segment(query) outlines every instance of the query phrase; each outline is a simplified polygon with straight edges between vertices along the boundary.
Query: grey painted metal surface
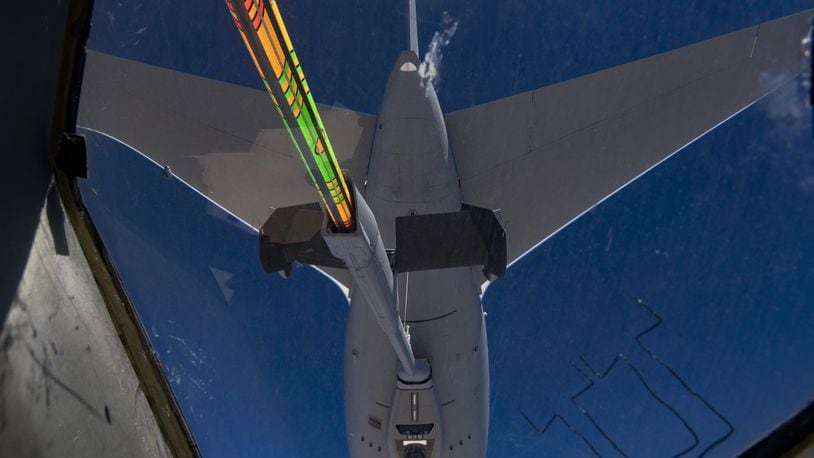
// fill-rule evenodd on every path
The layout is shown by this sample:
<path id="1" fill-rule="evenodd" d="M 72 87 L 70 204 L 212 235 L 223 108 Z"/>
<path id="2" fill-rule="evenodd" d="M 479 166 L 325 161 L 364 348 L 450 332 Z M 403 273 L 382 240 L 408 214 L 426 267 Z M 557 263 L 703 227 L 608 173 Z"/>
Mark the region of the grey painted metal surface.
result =
<path id="1" fill-rule="evenodd" d="M 144 153 L 211 199 L 257 229 L 266 221 L 272 209 L 312 202 L 318 197 L 287 132 L 281 122 L 272 101 L 265 92 L 199 77 L 95 52 L 88 53 L 78 124 L 107 134 Z M 319 110 L 342 167 L 350 170 L 353 177 L 362 177 L 367 166 L 375 117 L 340 108 L 320 105 Z"/>
<path id="2" fill-rule="evenodd" d="M 490 276 L 503 276 L 506 271 L 506 257 L 505 234 L 493 211 L 462 204 L 462 211 L 423 215 L 400 216 L 396 218 L 396 237 L 395 270 L 401 273 L 425 270 L 435 270 L 455 267 L 470 266 L 481 268 L 484 274 Z"/>
<path id="3" fill-rule="evenodd" d="M 432 386 L 408 389 L 397 384 L 397 369 L 392 351 L 362 295 L 353 290 L 344 351 L 346 427 L 350 457 L 397 456 L 393 453 L 405 437 L 398 433 L 398 425 L 433 423 L 434 429 L 422 439 L 435 444 L 433 456 L 451 456 L 478 457 L 485 453 L 488 432 L 489 388 L 488 351 L 486 332 L 476 279 L 468 268 L 438 270 L 409 273 L 409 291 L 399 310 L 410 327 L 411 345 L 416 358 L 429 360 L 432 365 Z M 411 416 L 409 392 L 417 392 L 421 405 L 415 421 Z M 382 421 L 378 428 L 375 419 Z M 407 275 L 399 275 L 402 281 Z"/>
<path id="4" fill-rule="evenodd" d="M 354 457 L 401 456 L 410 439 L 422 440 L 428 457 L 454 456 L 474 457 L 485 456 L 489 419 L 489 383 L 486 333 L 478 286 L 480 279 L 467 267 L 398 274 L 399 314 L 409 329 L 411 347 L 416 359 L 428 361 L 432 369 L 431 382 L 421 386 L 407 386 L 398 381 L 394 355 L 385 335 L 376 326 L 377 318 L 372 314 L 364 296 L 353 290 L 346 334 L 345 357 L 345 414 L 349 453 Z M 449 152 L 443 117 L 432 83 L 418 72 L 418 57 L 411 51 L 404 51 L 397 57 L 390 75 L 381 107 L 372 151 L 365 196 L 376 218 L 386 247 L 396 249 L 395 223 L 396 217 L 457 211 L 462 208 L 454 159 Z M 404 428 L 432 424 L 432 430 L 413 437 L 404 433 Z M 379 428 L 372 419 L 385 419 Z M 424 235 L 432 240 L 435 233 Z"/>
<path id="5" fill-rule="evenodd" d="M 260 228 L 274 209 L 313 202 L 317 199 L 313 186 L 269 96 L 263 91 L 217 81 L 95 52 L 88 52 L 77 124 L 109 135 L 144 153 L 197 190 L 255 228 Z M 318 104 L 323 123 L 330 134 L 341 167 L 359 180 L 366 174 L 376 117 L 341 108 Z M 351 283 L 351 276 L 345 270 L 322 268 L 347 288 Z"/>
<path id="6" fill-rule="evenodd" d="M 501 210 L 503 224 L 506 229 L 509 259 L 516 259 L 606 197 L 755 101 L 800 73 L 800 41 L 808 29 L 812 11 L 801 13 L 579 78 L 450 114 L 446 117 L 451 146 L 459 166 L 464 201 L 474 205 Z"/>
<path id="7" fill-rule="evenodd" d="M 378 221 L 385 248 L 395 248 L 394 220 L 397 216 L 458 210 L 462 202 L 502 210 L 511 259 L 518 257 L 600 201 L 799 72 L 799 39 L 806 33 L 809 13 L 803 13 L 581 78 L 458 112 L 443 118 L 431 83 L 421 78 L 415 52 L 402 52 L 393 68 L 378 120 L 338 109 L 337 124 L 328 128 L 357 182 L 367 176 L 365 196 Z M 119 138 L 162 163 L 170 163 L 187 182 L 257 227 L 268 213 L 267 205 L 286 206 L 312 201 L 314 197 L 281 128 L 267 124 L 274 107 L 259 92 L 97 54 L 83 113 L 85 125 Z M 411 327 L 413 352 L 433 363 L 432 385 L 407 389 L 396 382 L 396 358 L 359 288 L 352 291 L 345 350 L 345 410 L 349 449 L 353 457 L 396 453 L 399 424 L 421 422 L 410 418 L 417 402 L 404 392 L 414 391 L 441 411 L 439 425 L 426 438 L 437 442 L 432 455 L 477 456 L 484 454 L 488 431 L 488 351 L 478 288 L 479 279 L 467 267 L 398 275 L 400 313 Z M 374 130 L 369 170 L 365 165 Z M 447 128 L 458 168 L 448 147 Z"/>
<path id="8" fill-rule="evenodd" d="M 408 50 L 413 51 L 417 55 L 419 55 L 418 43 L 417 20 L 415 0 L 408 0 L 408 34 L 409 38 L 408 45 Z"/>
<path id="9" fill-rule="evenodd" d="M 41 211 L 37 232 L 8 317 L 0 335 L 0 457 L 80 457 L 85 456 L 158 457 L 171 456 L 138 380 L 123 348 L 73 230 L 64 214 L 58 195 L 53 187 L 47 204 Z"/>
<path id="10" fill-rule="evenodd" d="M 509 260 L 514 260 L 604 198 L 767 93 L 799 74 L 799 42 L 806 33 L 811 12 L 805 12 L 583 77 L 446 115 L 450 143 L 462 182 L 463 200 L 470 204 L 499 210 L 508 235 Z M 262 92 L 98 53 L 89 53 L 78 123 L 112 136 L 145 153 L 252 226 L 259 227 L 273 208 L 313 202 L 311 187 L 286 134 L 273 112 L 273 104 Z M 366 174 L 375 125 L 374 117 L 338 107 L 319 106 L 342 165 L 360 185 Z M 382 227 L 386 246 L 392 249 L 393 229 Z"/>
<path id="11" fill-rule="evenodd" d="M 376 215 L 386 249 L 395 249 L 395 218 L 413 213 L 422 214 L 460 211 L 460 199 L 455 162 L 449 152 L 447 133 L 439 103 L 431 82 L 420 75 L 418 58 L 412 51 L 403 51 L 397 58 L 391 71 L 380 109 L 367 178 L 365 197 Z"/>
<path id="12" fill-rule="evenodd" d="M 371 312 L 390 343 L 402 367 L 410 377 L 417 373 L 416 362 L 402 324 L 399 318 L 397 307 L 398 300 L 396 295 L 397 289 L 394 285 L 394 276 L 377 226 L 375 217 L 358 191 L 354 188 L 356 230 L 350 233 L 333 232 L 325 226 L 322 232 L 324 239 L 334 256 L 343 260 L 354 280 L 354 288 L 363 294 Z M 427 378 L 427 372 L 422 380 Z"/>

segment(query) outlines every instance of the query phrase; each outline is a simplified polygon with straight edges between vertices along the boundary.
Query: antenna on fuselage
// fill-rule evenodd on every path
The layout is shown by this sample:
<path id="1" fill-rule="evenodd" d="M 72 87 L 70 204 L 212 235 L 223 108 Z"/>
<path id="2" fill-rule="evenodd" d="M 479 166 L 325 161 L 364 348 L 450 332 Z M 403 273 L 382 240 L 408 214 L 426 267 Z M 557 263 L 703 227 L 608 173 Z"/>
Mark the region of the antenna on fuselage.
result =
<path id="1" fill-rule="evenodd" d="M 408 0 L 408 29 L 409 49 L 413 51 L 416 55 L 420 57 L 418 47 L 417 24 L 417 20 L 415 0 Z"/>

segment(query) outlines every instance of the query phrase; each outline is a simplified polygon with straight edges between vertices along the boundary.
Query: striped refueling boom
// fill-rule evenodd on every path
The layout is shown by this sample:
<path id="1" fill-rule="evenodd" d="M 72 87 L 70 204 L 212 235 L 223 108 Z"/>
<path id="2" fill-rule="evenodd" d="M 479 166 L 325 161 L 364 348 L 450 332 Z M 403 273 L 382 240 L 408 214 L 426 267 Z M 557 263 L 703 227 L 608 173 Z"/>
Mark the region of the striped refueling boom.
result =
<path id="1" fill-rule="evenodd" d="M 354 230 L 352 195 L 340 168 L 288 34 L 275 0 L 226 0 L 227 5 L 265 86 L 274 103 L 295 147 L 303 161 L 329 215 L 336 229 L 342 233 Z"/>

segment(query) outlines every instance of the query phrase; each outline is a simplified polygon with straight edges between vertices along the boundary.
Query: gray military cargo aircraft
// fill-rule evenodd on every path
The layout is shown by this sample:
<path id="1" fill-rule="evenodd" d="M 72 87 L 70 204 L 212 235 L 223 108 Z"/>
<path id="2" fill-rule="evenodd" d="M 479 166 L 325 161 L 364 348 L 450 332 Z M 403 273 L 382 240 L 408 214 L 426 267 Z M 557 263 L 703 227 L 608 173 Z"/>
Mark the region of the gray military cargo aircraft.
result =
<path id="1" fill-rule="evenodd" d="M 801 39 L 808 33 L 812 11 L 807 11 L 575 79 L 448 114 L 442 112 L 431 81 L 421 74 L 414 0 L 408 0 L 408 48 L 397 56 L 377 116 L 323 105 L 318 106 L 341 165 L 354 184 L 356 235 L 332 233 L 328 228 L 310 182 L 285 127 L 274 114 L 275 104 L 259 91 L 94 52 L 88 53 L 79 119 L 81 125 L 111 135 L 165 165 L 193 187 L 261 232 L 261 259 L 267 271 L 287 273 L 293 261 L 315 265 L 349 292 L 351 305 L 345 344 L 345 419 L 350 456 L 440 457 L 485 455 L 489 425 L 489 358 L 481 294 L 488 281 L 507 272 L 506 267 L 575 219 L 676 152 L 801 73 Z M 256 8 L 268 0 L 253 0 Z"/>

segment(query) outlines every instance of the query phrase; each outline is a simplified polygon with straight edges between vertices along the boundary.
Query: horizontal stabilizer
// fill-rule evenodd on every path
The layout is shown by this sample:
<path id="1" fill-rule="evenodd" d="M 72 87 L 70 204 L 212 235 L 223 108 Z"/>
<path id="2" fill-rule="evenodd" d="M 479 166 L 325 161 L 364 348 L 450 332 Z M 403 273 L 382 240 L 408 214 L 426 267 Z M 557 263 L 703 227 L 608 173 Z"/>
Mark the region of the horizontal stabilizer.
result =
<path id="1" fill-rule="evenodd" d="M 291 263 L 296 262 L 324 267 L 345 268 L 344 263 L 332 254 L 321 234 L 321 229 L 323 224 L 324 212 L 318 202 L 280 208 L 274 211 L 259 231 L 260 241 L 260 258 L 264 271 L 268 273 L 280 272 L 286 276 L 291 272 Z"/>
<path id="2" fill-rule="evenodd" d="M 492 210 L 462 204 L 462 211 L 436 214 L 404 216 L 396 218 L 396 255 L 395 267 L 398 272 L 405 272 L 482 265 L 486 275 L 504 276 L 506 269 L 507 258 L 506 251 L 506 234 Z"/>

